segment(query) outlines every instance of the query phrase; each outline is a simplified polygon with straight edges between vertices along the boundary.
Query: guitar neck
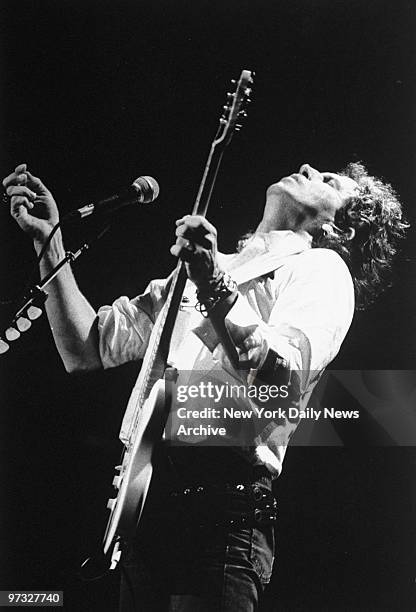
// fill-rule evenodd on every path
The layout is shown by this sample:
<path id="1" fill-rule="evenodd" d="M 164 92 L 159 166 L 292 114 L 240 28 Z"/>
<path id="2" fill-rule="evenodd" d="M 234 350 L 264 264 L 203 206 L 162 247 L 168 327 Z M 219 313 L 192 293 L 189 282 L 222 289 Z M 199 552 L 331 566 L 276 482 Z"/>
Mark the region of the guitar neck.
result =
<path id="1" fill-rule="evenodd" d="M 155 377 L 154 372 L 158 376 L 166 368 L 169 352 L 170 340 L 185 287 L 187 276 L 186 267 L 182 261 L 178 261 L 164 306 L 155 324 L 158 328 L 154 330 L 142 368 L 146 368 L 141 377 L 141 386 L 137 402 L 137 410 L 130 434 L 130 440 L 139 420 L 139 409 L 150 392 Z M 224 107 L 225 112 L 220 121 L 216 135 L 212 143 L 201 182 L 192 212 L 193 215 L 206 216 L 216 178 L 226 146 L 229 144 L 234 130 L 240 128 L 236 121 L 246 114 L 241 109 L 251 91 L 252 76 L 249 71 L 243 70 L 239 79 L 235 93 L 226 95 L 228 104 Z"/>
<path id="2" fill-rule="evenodd" d="M 185 265 L 182 261 L 179 261 L 175 270 L 173 280 L 166 300 L 167 306 L 166 318 L 164 322 L 159 344 L 159 353 L 166 363 L 168 356 L 170 339 L 176 319 L 177 314 L 187 279 L 187 275 Z M 215 181 L 220 165 L 225 147 L 215 146 L 215 140 L 212 145 L 198 193 L 192 212 L 193 215 L 200 215 L 205 217 L 207 212 Z"/>
<path id="3" fill-rule="evenodd" d="M 217 139 L 214 139 L 211 147 L 200 186 L 192 212 L 193 215 L 200 215 L 205 217 L 207 212 L 216 178 L 222 159 L 226 144 L 222 143 L 218 144 Z"/>

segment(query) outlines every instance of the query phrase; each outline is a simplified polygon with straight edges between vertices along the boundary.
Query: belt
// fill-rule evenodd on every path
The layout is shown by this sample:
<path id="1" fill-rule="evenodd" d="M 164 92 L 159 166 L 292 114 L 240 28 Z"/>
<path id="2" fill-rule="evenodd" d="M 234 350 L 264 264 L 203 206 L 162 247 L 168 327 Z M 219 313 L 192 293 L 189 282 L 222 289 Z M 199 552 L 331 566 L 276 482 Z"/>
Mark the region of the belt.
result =
<path id="1" fill-rule="evenodd" d="M 251 526 L 269 525 L 275 523 L 277 519 L 277 502 L 271 490 L 271 478 L 264 476 L 252 483 L 230 483 L 194 485 L 171 491 L 171 498 L 184 507 L 185 512 L 193 516 L 193 520 L 201 527 L 209 525 L 220 527 L 226 527 L 242 525 Z"/>
<path id="2" fill-rule="evenodd" d="M 267 486 L 269 484 L 256 481 L 257 482 L 251 484 L 237 483 L 205 484 L 189 486 L 171 491 L 171 497 L 176 497 L 180 496 L 184 497 L 189 496 L 213 494 L 217 495 L 233 493 L 240 493 L 246 495 L 251 495 L 254 500 L 259 501 L 267 497 L 267 493 L 271 493 Z M 267 492 L 262 491 L 262 487 L 267 487 Z"/>

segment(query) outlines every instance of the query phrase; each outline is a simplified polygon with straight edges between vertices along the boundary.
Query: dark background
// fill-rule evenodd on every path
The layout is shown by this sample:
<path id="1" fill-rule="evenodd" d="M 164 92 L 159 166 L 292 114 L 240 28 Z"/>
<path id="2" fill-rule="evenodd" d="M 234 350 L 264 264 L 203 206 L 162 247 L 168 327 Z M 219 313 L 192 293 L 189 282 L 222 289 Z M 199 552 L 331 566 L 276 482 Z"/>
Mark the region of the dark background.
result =
<path id="1" fill-rule="evenodd" d="M 239 235 L 259 221 L 267 185 L 306 162 L 322 170 L 336 170 L 352 160 L 363 160 L 373 174 L 387 178 L 400 194 L 409 219 L 415 221 L 415 2 L 363 0 L 142 1 L 1 1 L 2 88 L 1 169 L 4 177 L 22 161 L 53 190 L 62 212 L 113 193 L 143 173 L 155 176 L 161 185 L 161 195 L 153 207 L 123 210 L 116 218 L 112 229 L 75 268 L 80 286 L 95 307 L 124 294 L 134 296 L 154 277 L 164 277 L 175 264 L 168 249 L 173 239 L 174 220 L 191 209 L 230 79 L 238 77 L 242 68 L 256 70 L 255 92 L 246 125 L 227 150 L 208 217 L 219 227 L 221 249 L 230 251 Z M 106 516 L 105 505 L 113 466 L 118 460 L 117 430 L 138 366 L 130 365 L 109 372 L 70 377 L 64 373 L 44 317 L 1 358 L 1 589 L 65 589 L 66 610 L 116 610 L 118 574 L 94 584 L 80 583 L 76 574 L 79 563 L 99 542 Z M 267 610 L 415 610 L 415 497 L 416 453 L 413 447 L 361 447 L 295 448 L 288 451 L 284 473 L 277 485 L 280 508 L 276 569 L 266 603 Z M 342 369 L 415 369 L 415 239 L 411 230 L 396 270 L 396 284 L 366 313 L 358 315 L 334 367 Z M 31 245 L 2 207 L 1 212 L 1 299 L 3 303 L 21 292 L 34 261 Z M 66 233 L 67 244 L 77 245 L 86 229 L 74 229 Z M 6 324 L 10 308 L 2 303 L 1 320 Z"/>

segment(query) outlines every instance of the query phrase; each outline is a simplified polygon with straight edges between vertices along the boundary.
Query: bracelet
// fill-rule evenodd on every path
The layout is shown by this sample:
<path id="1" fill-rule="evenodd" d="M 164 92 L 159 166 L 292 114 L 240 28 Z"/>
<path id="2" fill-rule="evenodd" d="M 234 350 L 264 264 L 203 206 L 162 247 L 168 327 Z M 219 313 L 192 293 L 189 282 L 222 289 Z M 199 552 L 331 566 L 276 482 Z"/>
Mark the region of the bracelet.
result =
<path id="1" fill-rule="evenodd" d="M 197 292 L 197 300 L 196 308 L 204 317 L 208 317 L 210 312 L 217 304 L 237 291 L 237 283 L 232 279 L 230 275 L 221 271 L 214 280 L 210 282 L 206 290 Z"/>
<path id="2" fill-rule="evenodd" d="M 283 384 L 290 385 L 289 374 L 289 364 L 287 360 L 282 357 L 275 351 L 269 348 L 265 358 L 263 362 L 257 370 L 256 377 L 261 382 L 269 385 L 276 384 L 276 377 L 279 371 L 281 378 L 278 380 Z"/>

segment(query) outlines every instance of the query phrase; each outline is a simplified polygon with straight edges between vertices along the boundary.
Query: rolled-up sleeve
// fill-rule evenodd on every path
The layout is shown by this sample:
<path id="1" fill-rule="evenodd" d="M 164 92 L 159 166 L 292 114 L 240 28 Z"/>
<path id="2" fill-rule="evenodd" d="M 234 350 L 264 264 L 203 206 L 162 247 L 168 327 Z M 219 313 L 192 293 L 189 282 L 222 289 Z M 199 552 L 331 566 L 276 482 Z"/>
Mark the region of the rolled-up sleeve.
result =
<path id="1" fill-rule="evenodd" d="M 163 304 L 166 286 L 166 280 L 155 280 L 150 283 L 144 293 L 133 299 L 123 296 L 114 301 L 112 305 L 102 306 L 98 311 L 99 353 L 104 368 L 111 368 L 130 361 L 136 361 L 142 359 L 146 350 L 155 319 Z"/>

